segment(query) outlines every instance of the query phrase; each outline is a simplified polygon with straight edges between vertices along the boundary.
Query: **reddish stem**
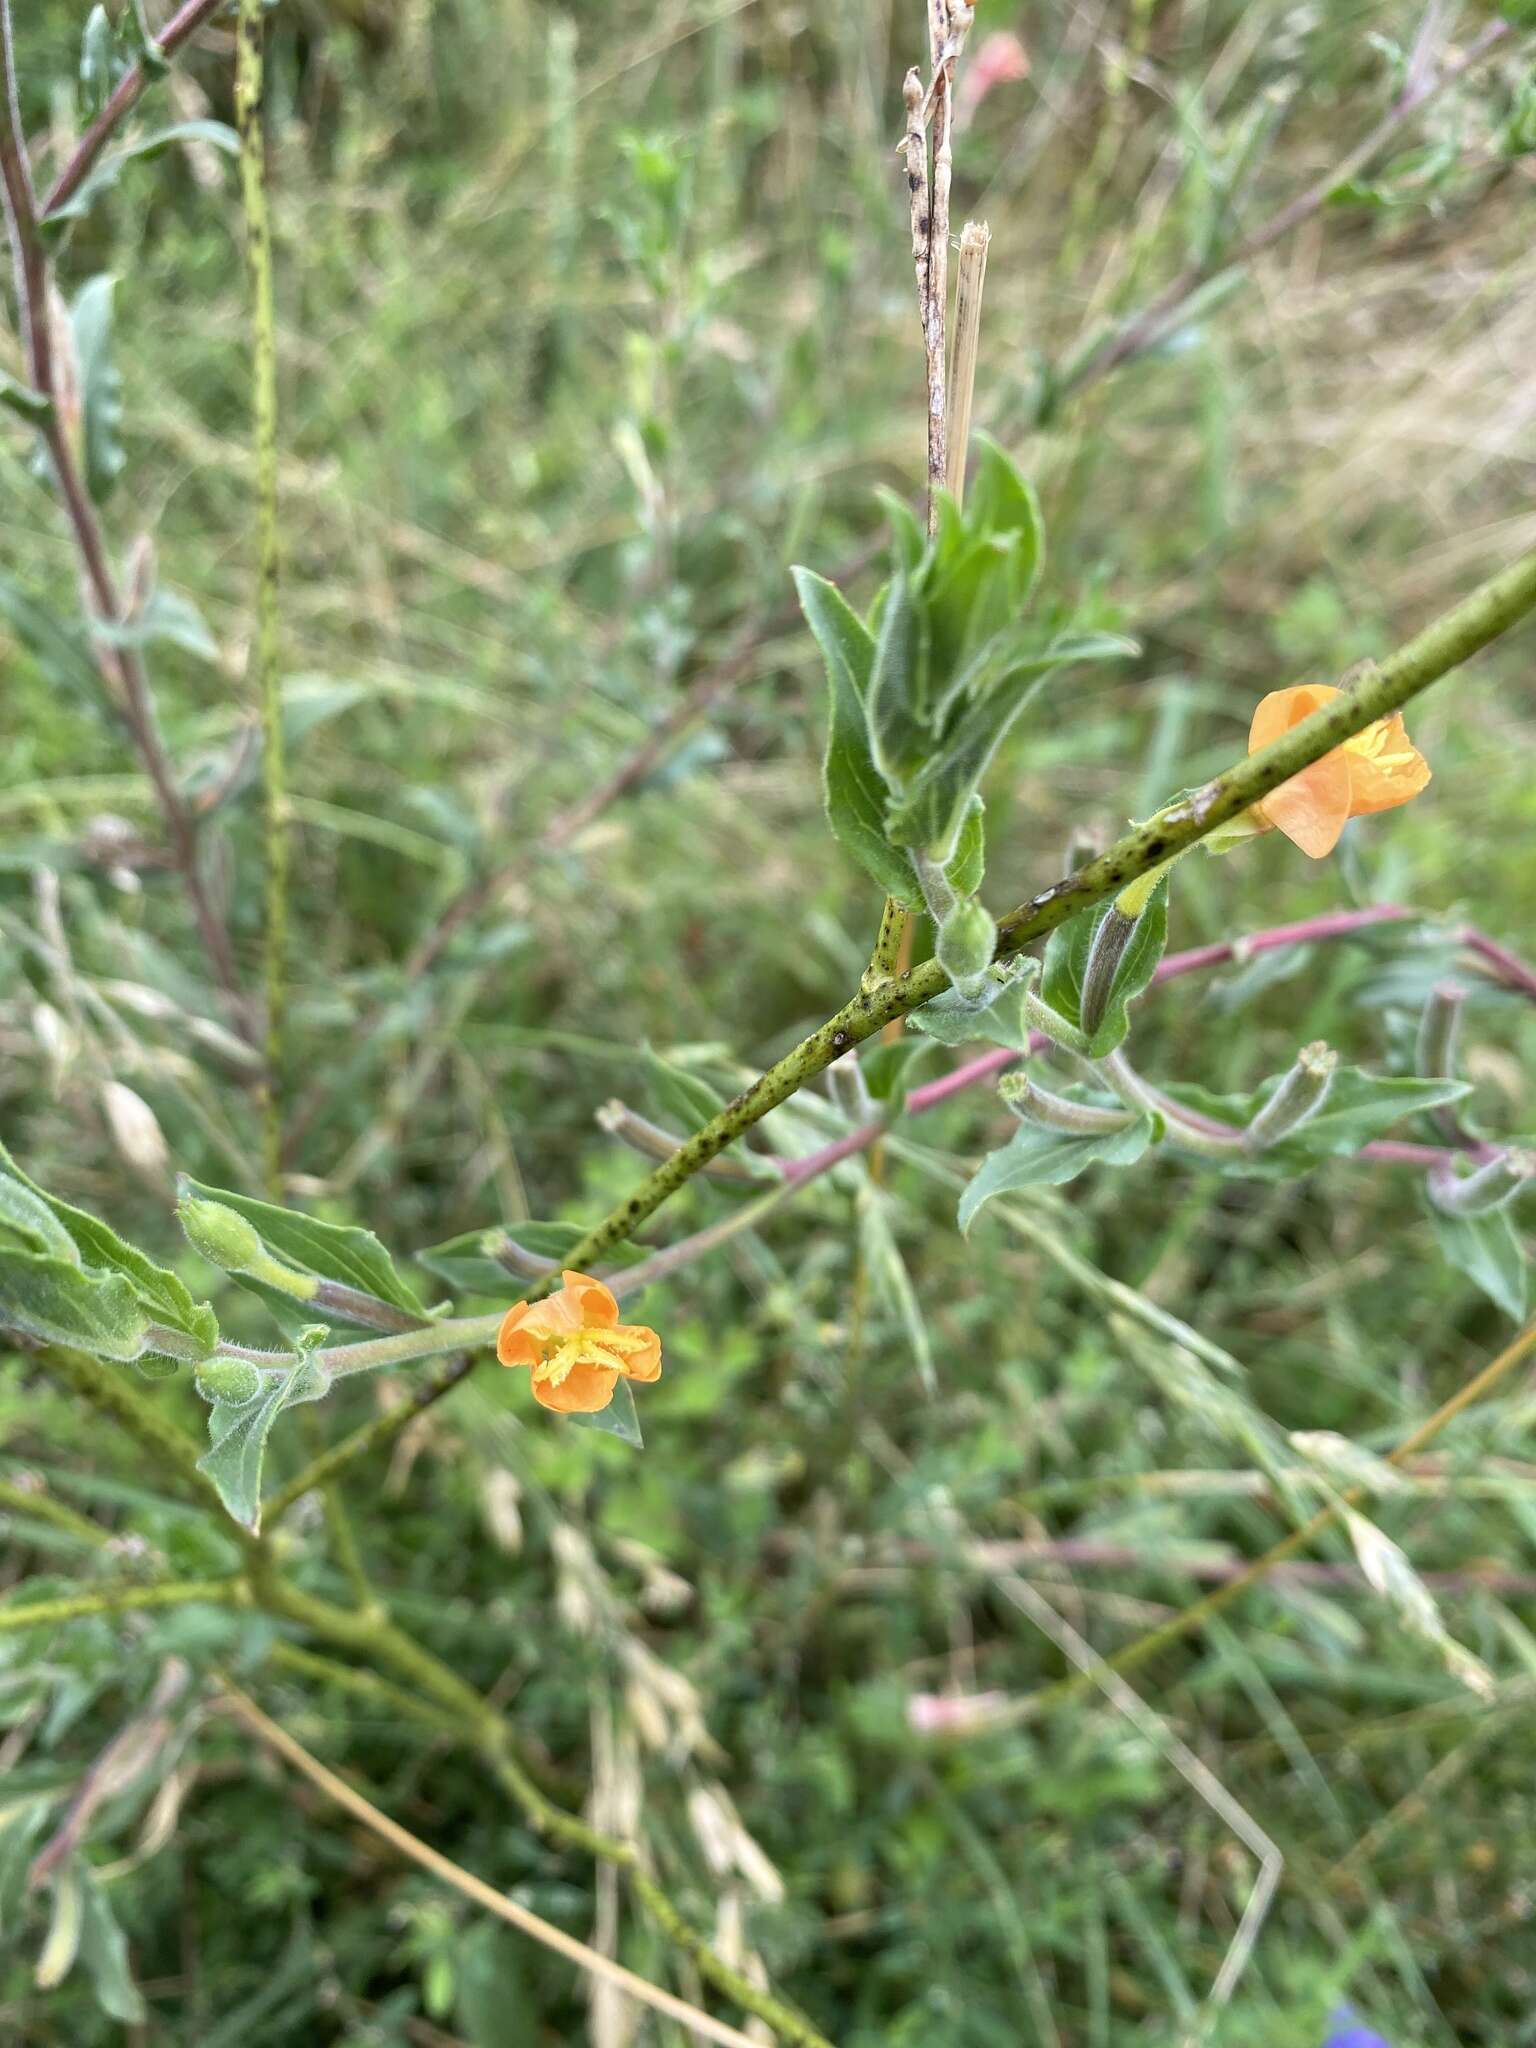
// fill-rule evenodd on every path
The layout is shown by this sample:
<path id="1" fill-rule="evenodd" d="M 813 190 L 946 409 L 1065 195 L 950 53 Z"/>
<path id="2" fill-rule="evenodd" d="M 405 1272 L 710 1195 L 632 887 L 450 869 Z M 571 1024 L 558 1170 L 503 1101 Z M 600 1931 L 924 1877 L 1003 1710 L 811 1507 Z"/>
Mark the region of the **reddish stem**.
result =
<path id="1" fill-rule="evenodd" d="M 79 143 L 40 208 L 40 217 L 45 218 L 76 194 L 114 130 L 136 104 L 150 82 L 142 64 L 136 64 L 126 72 Z M 156 39 L 161 53 L 167 58 L 224 4 L 224 0 L 187 0 Z"/>
<path id="2" fill-rule="evenodd" d="M 1166 955 L 1154 975 L 1154 985 L 1271 950 L 1347 936 L 1381 924 L 1415 919 L 1420 913 L 1402 905 L 1376 905 L 1325 913 L 1240 938 Z M 998 1076 L 1020 1056 L 1010 1048 L 993 1048 L 910 1092 L 904 1105 L 906 1114 L 921 1114 L 965 1090 Z M 1466 1158 L 1486 1158 L 1498 1149 L 1484 1144 L 1467 1147 L 1437 1147 L 1384 1138 L 1366 1143 L 1355 1156 L 1379 1163 L 1427 1168 Z M 875 1143 L 886 1130 L 885 1124 L 871 1121 L 811 1154 L 781 1164 L 784 1178 L 795 1183 L 810 1180 Z M 1457 932 L 1458 941 L 1493 967 L 1500 982 L 1536 1000 L 1536 973 L 1496 942 L 1469 926 Z M 1225 1128 L 1189 1110 L 1181 1112 L 1192 1122 L 1211 1131 Z M 1030 1052 L 1044 1051 L 1049 1041 L 1036 1032 L 1030 1038 Z"/>

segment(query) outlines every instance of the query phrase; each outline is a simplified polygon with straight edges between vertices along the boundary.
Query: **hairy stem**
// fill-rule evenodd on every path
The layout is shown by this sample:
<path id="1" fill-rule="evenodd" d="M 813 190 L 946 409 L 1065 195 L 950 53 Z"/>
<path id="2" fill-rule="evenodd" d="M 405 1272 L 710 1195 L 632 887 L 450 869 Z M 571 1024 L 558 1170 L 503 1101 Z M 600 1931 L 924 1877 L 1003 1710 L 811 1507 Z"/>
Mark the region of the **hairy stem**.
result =
<path id="1" fill-rule="evenodd" d="M 279 542 L 275 312 L 263 118 L 263 0 L 240 0 L 236 48 L 235 113 L 240 142 L 240 171 L 251 323 L 252 414 L 257 500 L 257 584 L 255 634 L 251 660 L 261 718 L 265 900 L 264 909 L 265 1066 L 263 1081 L 263 1151 L 269 1200 L 281 1201 L 282 1121 L 288 861 L 288 836 L 279 644 Z"/>
<path id="2" fill-rule="evenodd" d="M 1536 609 L 1536 551 L 1532 551 L 1428 625 L 1405 646 L 1275 742 L 1250 755 L 1121 839 L 1100 856 L 1010 913 L 999 925 L 998 958 L 1007 958 L 1197 842 L 1347 739 L 1402 706 Z M 683 1143 L 568 1252 L 565 1262 L 579 1271 L 634 1231 L 713 1157 L 852 1048 L 940 993 L 947 981 L 936 961 L 928 961 L 873 990 L 863 990 Z M 451 1370 L 433 1389 L 335 1447 L 322 1463 L 327 1477 L 379 1445 L 459 1383 L 474 1366 L 472 1359 Z M 319 1461 L 305 1480 L 304 1489 L 318 1482 Z"/>
<path id="3" fill-rule="evenodd" d="M 10 1607 L 0 1607 L 0 1634 L 87 1617 L 199 1603 L 242 1605 L 249 1601 L 245 1579 L 238 1575 L 221 1579 L 160 1581 L 96 1588 L 76 1594 Z"/>
<path id="4" fill-rule="evenodd" d="M 65 204 L 78 190 L 116 128 L 141 98 L 152 77 L 140 62 L 126 72 L 80 141 L 39 209 L 44 218 Z M 218 11 L 227 0 L 187 0 L 162 30 L 156 40 L 161 57 L 169 58 L 191 35 Z"/>
<path id="5" fill-rule="evenodd" d="M 47 406 L 39 426 L 92 607 L 100 622 L 120 624 L 123 609 L 96 512 L 83 482 L 67 426 L 60 415 L 48 311 L 51 266 L 41 233 L 20 121 L 9 0 L 0 0 L 0 186 L 15 263 L 29 380 Z M 114 707 L 122 718 L 151 783 L 170 843 L 171 854 L 216 978 L 239 1014 L 239 987 L 229 935 L 211 897 L 202 872 L 194 816 L 183 795 L 160 734 L 145 666 L 138 650 L 128 647 L 110 649 L 97 645 L 94 652 Z"/>

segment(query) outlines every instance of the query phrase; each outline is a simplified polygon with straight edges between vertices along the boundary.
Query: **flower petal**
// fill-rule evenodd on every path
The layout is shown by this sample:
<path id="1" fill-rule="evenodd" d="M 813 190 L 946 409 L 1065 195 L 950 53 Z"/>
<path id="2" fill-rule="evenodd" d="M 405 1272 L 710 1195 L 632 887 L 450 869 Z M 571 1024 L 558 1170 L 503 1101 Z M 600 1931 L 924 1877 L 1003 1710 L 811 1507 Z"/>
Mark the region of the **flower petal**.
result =
<path id="1" fill-rule="evenodd" d="M 625 1338 L 643 1340 L 643 1344 L 625 1359 L 622 1370 L 625 1377 L 644 1383 L 655 1382 L 661 1375 L 661 1342 L 657 1333 L 645 1326 L 618 1325 L 615 1334 Z"/>
<path id="2" fill-rule="evenodd" d="M 1370 815 L 1405 803 L 1422 791 L 1432 777 L 1429 765 L 1408 737 L 1401 712 L 1394 712 L 1343 745 L 1350 776 L 1350 816 Z"/>
<path id="3" fill-rule="evenodd" d="M 526 1308 L 526 1304 L 519 1304 L 503 1321 L 497 1338 L 496 1355 L 502 1366 L 533 1366 L 541 1356 L 542 1345 L 538 1335 L 512 1320 Z"/>
<path id="4" fill-rule="evenodd" d="M 1332 685 L 1303 684 L 1288 687 L 1269 693 L 1256 706 L 1251 722 L 1248 749 L 1250 754 L 1280 738 L 1313 712 L 1336 699 L 1342 692 Z"/>
<path id="5" fill-rule="evenodd" d="M 606 1409 L 611 1403 L 618 1376 L 614 1368 L 580 1358 L 558 1383 L 552 1384 L 535 1373 L 532 1382 L 534 1395 L 542 1406 L 559 1413 L 595 1413 Z"/>
<path id="6" fill-rule="evenodd" d="M 1310 857 L 1320 859 L 1333 850 L 1350 815 L 1350 771 L 1341 749 L 1336 749 L 1269 793 L 1254 809 Z"/>
<path id="7" fill-rule="evenodd" d="M 568 1270 L 563 1272 L 564 1290 L 575 1308 L 578 1327 L 613 1327 L 618 1323 L 619 1311 L 617 1301 L 605 1283 L 590 1276 Z"/>

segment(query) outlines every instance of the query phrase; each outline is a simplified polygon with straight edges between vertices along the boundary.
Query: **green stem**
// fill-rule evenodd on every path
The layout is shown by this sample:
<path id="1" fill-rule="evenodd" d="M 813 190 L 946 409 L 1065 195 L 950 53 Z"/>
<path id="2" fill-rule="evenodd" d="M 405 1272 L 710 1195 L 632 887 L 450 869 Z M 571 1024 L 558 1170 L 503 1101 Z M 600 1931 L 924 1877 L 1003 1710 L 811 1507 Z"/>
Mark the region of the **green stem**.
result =
<path id="1" fill-rule="evenodd" d="M 764 2020 L 792 2048 L 831 2048 L 823 2036 L 800 2015 L 733 1969 L 690 1927 L 662 1888 L 639 1867 L 634 1845 L 601 1832 L 547 1798 L 515 1755 L 507 1726 L 500 1714 L 448 1667 L 387 1618 L 352 1613 L 310 1595 L 277 1574 L 266 1560 L 255 1560 L 250 1571 L 253 1590 L 261 1606 L 377 1663 L 387 1665 L 445 1711 L 463 1737 L 487 1759 L 499 1780 L 541 1836 L 621 1869 L 641 1902 L 667 1936 L 691 1955 L 703 1975 L 744 2010 Z"/>
<path id="2" fill-rule="evenodd" d="M 241 1543 L 250 1546 L 256 1539 L 229 1516 L 215 1486 L 198 1467 L 196 1445 L 184 1430 L 169 1422 L 160 1408 L 140 1395 L 123 1373 L 77 1351 L 51 1346 L 43 1355 L 47 1369 L 102 1412 L 110 1416 L 153 1455 L 155 1478 L 170 1474 Z"/>
<path id="3" fill-rule="evenodd" d="M 279 560 L 275 327 L 270 218 L 266 186 L 263 120 L 263 0 L 240 0 L 236 47 L 235 112 L 240 141 L 240 172 L 251 305 L 253 430 L 255 447 L 258 573 L 253 668 L 261 711 L 263 812 L 265 867 L 265 1060 L 263 1122 L 265 1175 L 272 1200 L 280 1200 L 288 862 L 287 812 L 281 702 L 278 596 Z"/>
<path id="4" fill-rule="evenodd" d="M 248 1595 L 244 1578 L 238 1575 L 220 1579 L 153 1582 L 101 1588 L 10 1608 L 0 1607 L 0 1634 L 87 1617 L 204 1602 L 225 1605 L 245 1605 Z"/>
<path id="5" fill-rule="evenodd" d="M 999 925 L 997 958 L 1009 957 L 1185 850 L 1357 733 L 1402 706 L 1536 609 L 1536 551 L 1532 551 L 1438 618 L 1396 653 L 1269 746 L 1250 755 L 1118 841 L 1099 857 L 1011 912 Z M 580 1270 L 635 1230 L 718 1153 L 852 1048 L 941 993 L 947 977 L 932 959 L 871 990 L 865 988 L 684 1142 L 566 1254 L 565 1264 Z M 390 1438 L 466 1376 L 468 1363 L 448 1374 L 429 1392 L 343 1441 L 323 1463 L 328 1477 Z M 303 1491 L 317 1482 L 318 1465 L 304 1479 Z"/>
<path id="6" fill-rule="evenodd" d="M 901 942 L 908 914 L 903 904 L 888 896 L 883 904 L 877 935 L 869 964 L 865 971 L 862 984 L 866 989 L 877 988 L 894 977 L 898 971 Z"/>
<path id="7" fill-rule="evenodd" d="M 94 1548 L 102 1548 L 111 1540 L 109 1534 L 74 1509 L 45 1493 L 8 1482 L 0 1482 L 0 1509 L 50 1526 Z"/>

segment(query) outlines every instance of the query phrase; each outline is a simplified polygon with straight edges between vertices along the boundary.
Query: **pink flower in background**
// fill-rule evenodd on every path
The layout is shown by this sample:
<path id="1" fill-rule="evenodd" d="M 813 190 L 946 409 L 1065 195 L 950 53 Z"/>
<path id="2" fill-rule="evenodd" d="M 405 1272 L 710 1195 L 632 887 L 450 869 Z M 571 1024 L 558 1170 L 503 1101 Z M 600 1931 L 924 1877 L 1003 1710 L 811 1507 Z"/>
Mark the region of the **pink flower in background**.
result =
<path id="1" fill-rule="evenodd" d="M 1009 1703 L 1008 1695 L 998 1690 L 971 1695 L 940 1695 L 921 1693 L 910 1696 L 907 1703 L 908 1726 L 917 1734 L 954 1733 L 970 1733 L 985 1728 Z"/>
<path id="2" fill-rule="evenodd" d="M 987 35 L 970 59 L 961 63 L 955 93 L 955 124 L 958 129 L 965 126 L 986 97 L 996 86 L 1022 80 L 1029 75 L 1030 65 L 1026 50 L 1017 36 L 1010 32 L 1000 31 Z"/>

